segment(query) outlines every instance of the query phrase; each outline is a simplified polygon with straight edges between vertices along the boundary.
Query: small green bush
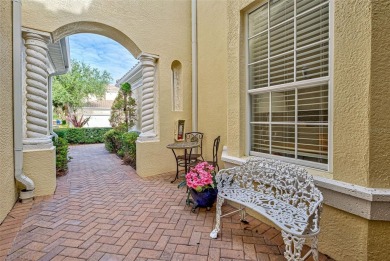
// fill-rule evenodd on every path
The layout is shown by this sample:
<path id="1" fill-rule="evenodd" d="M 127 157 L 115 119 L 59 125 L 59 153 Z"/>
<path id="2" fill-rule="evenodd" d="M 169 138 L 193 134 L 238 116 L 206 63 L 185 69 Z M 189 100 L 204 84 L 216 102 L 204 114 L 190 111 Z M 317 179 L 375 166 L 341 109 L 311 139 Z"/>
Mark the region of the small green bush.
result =
<path id="1" fill-rule="evenodd" d="M 112 129 L 110 128 L 65 128 L 61 129 L 55 129 L 54 131 L 58 136 L 67 140 L 69 144 L 83 144 L 102 143 L 105 141 L 104 138 L 104 134 L 110 130 Z"/>
<path id="2" fill-rule="evenodd" d="M 108 151 L 112 153 L 115 153 L 120 149 L 121 145 L 121 136 L 124 133 L 116 129 L 112 129 L 110 130 L 104 134 L 104 140 L 105 146 Z"/>
<path id="3" fill-rule="evenodd" d="M 136 166 L 136 141 L 140 133 L 136 132 L 128 132 L 123 134 L 122 139 L 122 145 L 124 153 L 123 160 L 125 164 L 131 165 L 135 170 Z"/>
<path id="4" fill-rule="evenodd" d="M 124 155 L 124 150 L 123 149 L 119 149 L 117 152 L 117 155 L 122 158 Z"/>
<path id="5" fill-rule="evenodd" d="M 139 132 L 124 132 L 117 129 L 113 129 L 109 131 L 104 135 L 105 142 L 105 146 L 108 151 L 116 154 L 123 159 L 124 163 L 131 165 L 134 169 L 136 166 L 136 141 L 139 135 Z"/>
<path id="6" fill-rule="evenodd" d="M 69 148 L 68 147 L 68 143 L 66 139 L 60 137 L 52 143 L 56 146 L 56 168 L 57 176 L 61 176 L 66 174 L 68 169 L 68 165 L 67 165 L 69 160 L 68 156 L 68 152 Z"/>

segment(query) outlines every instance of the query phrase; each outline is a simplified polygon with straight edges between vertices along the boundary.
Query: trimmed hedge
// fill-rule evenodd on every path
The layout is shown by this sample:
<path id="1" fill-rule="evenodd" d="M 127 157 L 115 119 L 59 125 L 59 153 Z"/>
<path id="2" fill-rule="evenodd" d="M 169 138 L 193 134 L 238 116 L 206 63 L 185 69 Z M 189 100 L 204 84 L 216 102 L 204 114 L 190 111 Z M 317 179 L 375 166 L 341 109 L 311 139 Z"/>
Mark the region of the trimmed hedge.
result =
<path id="1" fill-rule="evenodd" d="M 68 169 L 68 165 L 67 165 L 69 160 L 68 153 L 69 148 L 68 147 L 68 142 L 63 138 L 59 137 L 58 139 L 53 141 L 53 143 L 56 148 L 56 168 L 57 176 L 61 176 L 66 174 Z"/>
<path id="2" fill-rule="evenodd" d="M 66 139 L 69 144 L 84 144 L 103 143 L 104 141 L 104 134 L 112 129 L 113 128 L 61 128 L 59 129 L 55 129 L 54 132 L 61 138 L 62 138 Z"/>
<path id="3" fill-rule="evenodd" d="M 116 154 L 123 159 L 123 163 L 131 165 L 135 170 L 136 166 L 136 141 L 139 135 L 139 132 L 125 132 L 115 129 L 109 131 L 104 135 L 105 141 L 105 146 L 108 151 Z"/>

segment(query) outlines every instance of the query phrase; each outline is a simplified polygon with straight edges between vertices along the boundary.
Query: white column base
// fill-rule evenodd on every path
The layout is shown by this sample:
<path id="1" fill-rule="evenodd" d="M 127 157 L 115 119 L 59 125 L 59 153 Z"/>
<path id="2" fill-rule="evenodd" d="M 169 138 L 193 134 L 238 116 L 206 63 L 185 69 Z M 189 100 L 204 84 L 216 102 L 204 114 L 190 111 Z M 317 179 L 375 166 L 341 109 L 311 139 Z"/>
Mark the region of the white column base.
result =
<path id="1" fill-rule="evenodd" d="M 145 133 L 141 133 L 138 138 L 137 140 L 141 142 L 153 141 L 157 141 L 158 140 L 157 135 L 153 132 L 149 132 Z"/>
<path id="2" fill-rule="evenodd" d="M 23 139 L 23 150 L 34 150 L 45 149 L 49 149 L 54 146 L 53 145 L 52 140 L 50 136 L 46 136 L 48 137 L 36 138 L 29 138 Z"/>

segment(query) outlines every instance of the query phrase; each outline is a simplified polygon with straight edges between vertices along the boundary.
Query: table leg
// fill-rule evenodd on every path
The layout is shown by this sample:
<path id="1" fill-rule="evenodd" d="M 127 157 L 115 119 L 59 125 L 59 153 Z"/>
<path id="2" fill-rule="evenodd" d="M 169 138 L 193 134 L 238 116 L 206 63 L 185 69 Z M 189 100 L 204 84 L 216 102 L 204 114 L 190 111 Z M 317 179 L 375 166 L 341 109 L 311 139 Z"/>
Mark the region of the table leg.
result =
<path id="1" fill-rule="evenodd" d="M 171 181 L 171 183 L 175 182 L 178 178 L 179 172 L 179 164 L 177 156 L 173 148 L 172 151 L 174 155 L 176 162 L 176 169 L 177 167 L 176 171 L 176 175 L 174 179 L 174 180 Z"/>
<path id="2" fill-rule="evenodd" d="M 185 170 L 185 174 L 187 174 L 187 149 L 184 149 L 184 160 Z"/>

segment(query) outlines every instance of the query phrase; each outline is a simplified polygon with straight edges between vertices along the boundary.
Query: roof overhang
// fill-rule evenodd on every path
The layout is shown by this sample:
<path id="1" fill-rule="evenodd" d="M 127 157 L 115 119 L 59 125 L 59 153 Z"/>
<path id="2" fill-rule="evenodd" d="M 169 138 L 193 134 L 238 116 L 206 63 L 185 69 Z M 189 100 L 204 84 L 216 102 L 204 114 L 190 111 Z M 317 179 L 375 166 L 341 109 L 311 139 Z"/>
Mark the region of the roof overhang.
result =
<path id="1" fill-rule="evenodd" d="M 68 37 L 65 37 L 60 40 L 56 42 L 53 42 L 53 38 L 51 34 L 47 32 L 44 32 L 29 28 L 22 27 L 22 32 L 29 32 L 38 34 L 49 38 L 48 49 L 49 69 L 48 71 L 50 76 L 60 75 L 67 73 L 70 69 L 71 64 L 70 61 L 70 55 L 69 42 Z"/>
<path id="2" fill-rule="evenodd" d="M 134 67 L 129 70 L 123 77 L 116 81 L 116 86 L 120 88 L 120 84 L 127 82 L 132 86 L 132 89 L 135 89 L 142 85 L 142 68 L 141 63 L 137 63 Z"/>
<path id="3" fill-rule="evenodd" d="M 57 42 L 48 44 L 48 49 L 51 71 L 49 72 L 51 76 L 64 74 L 68 72 L 70 69 L 70 59 L 69 42 L 68 37 L 65 37 Z"/>

